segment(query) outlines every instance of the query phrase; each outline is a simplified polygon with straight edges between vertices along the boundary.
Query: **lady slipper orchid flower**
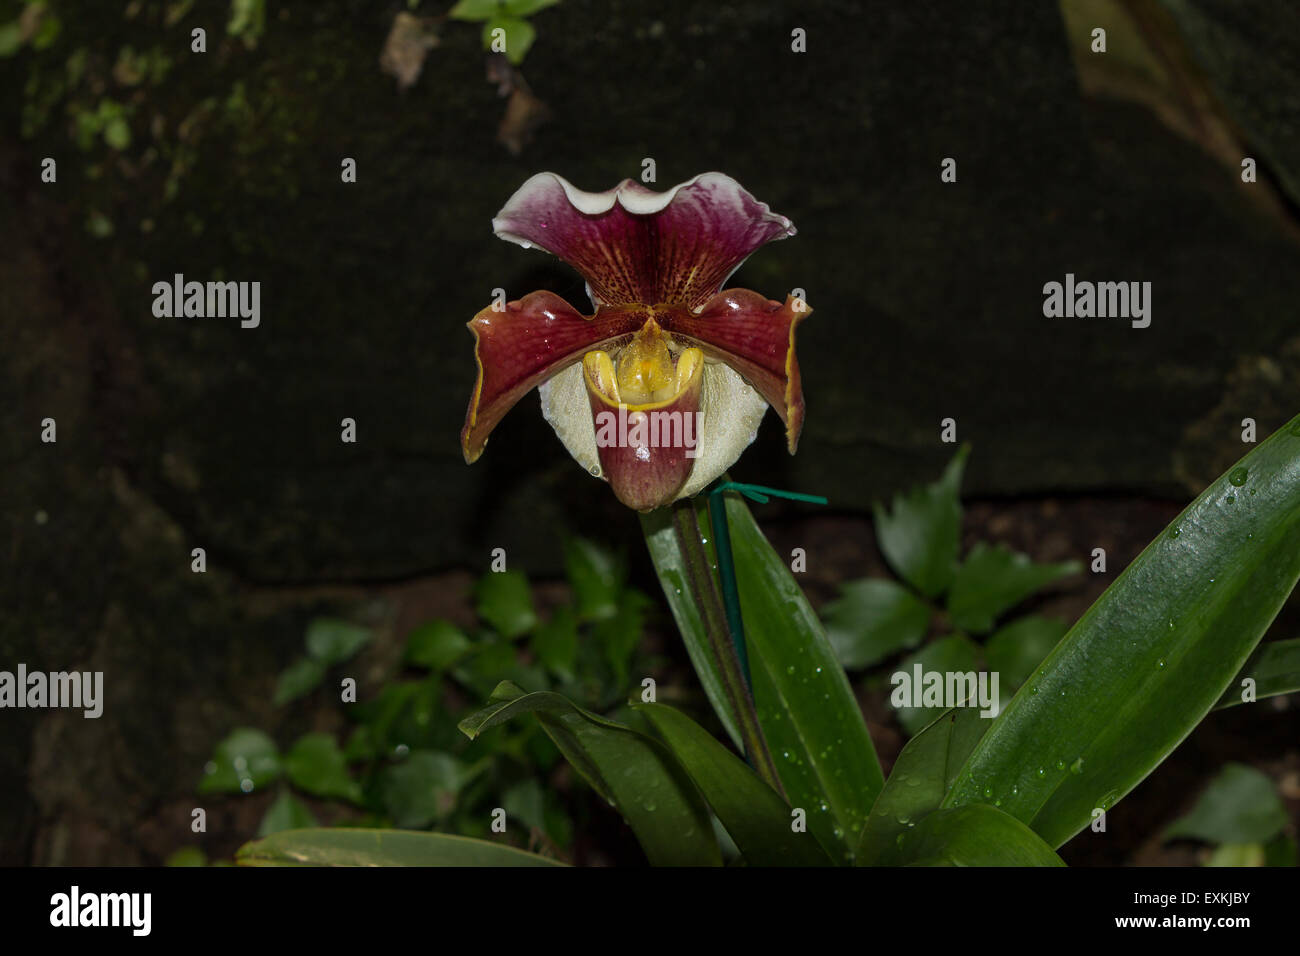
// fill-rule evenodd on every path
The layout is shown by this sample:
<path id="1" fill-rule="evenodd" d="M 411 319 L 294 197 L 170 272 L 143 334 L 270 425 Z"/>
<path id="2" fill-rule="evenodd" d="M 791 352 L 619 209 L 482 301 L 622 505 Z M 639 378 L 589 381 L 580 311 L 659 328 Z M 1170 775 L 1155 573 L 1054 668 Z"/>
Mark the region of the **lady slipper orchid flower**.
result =
<path id="1" fill-rule="evenodd" d="M 531 389 L 539 387 L 543 413 L 573 457 L 593 475 L 607 480 L 621 502 L 644 512 L 701 491 L 730 467 L 753 438 L 769 404 L 785 424 L 789 452 L 795 453 L 805 412 L 795 348 L 795 328 L 811 311 L 800 298 L 788 297 L 784 304 L 743 289 L 721 290 L 728 277 L 757 247 L 796 233 L 789 220 L 772 212 L 728 176 L 711 171 L 659 194 L 629 179 L 602 193 L 583 192 L 553 173 L 538 173 L 523 184 L 492 222 L 496 235 L 528 248 L 537 246 L 567 262 L 585 278 L 595 314 L 585 316 L 553 292 L 535 291 L 516 301 L 483 308 L 468 325 L 475 338 L 478 373 L 461 437 L 466 462 L 481 456 L 491 431 L 511 407 Z"/>

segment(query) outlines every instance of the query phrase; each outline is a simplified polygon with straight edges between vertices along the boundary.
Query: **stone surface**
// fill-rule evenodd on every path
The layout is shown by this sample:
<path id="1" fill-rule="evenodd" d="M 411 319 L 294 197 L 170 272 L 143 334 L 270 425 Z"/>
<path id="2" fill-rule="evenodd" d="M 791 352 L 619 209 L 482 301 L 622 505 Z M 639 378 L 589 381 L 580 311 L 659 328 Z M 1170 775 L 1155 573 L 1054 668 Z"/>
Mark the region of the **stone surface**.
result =
<path id="1" fill-rule="evenodd" d="M 711 168 L 727 172 L 799 227 L 799 236 L 759 251 L 732 281 L 777 298 L 800 286 L 817 312 L 799 333 L 809 417 L 798 457 L 787 457 L 774 415 L 732 473 L 737 479 L 825 494 L 849 511 L 938 471 L 952 450 L 937 440 L 945 416 L 974 447 L 966 490 L 975 495 L 1125 491 L 1180 497 L 1239 452 L 1239 419 L 1256 416 L 1262 437 L 1296 412 L 1294 305 L 1300 295 L 1293 230 L 1248 198 L 1232 170 L 1131 102 L 1082 98 L 1056 6 L 1018 0 L 966 6 L 958 19 L 922 4 L 801 3 L 565 2 L 537 17 L 538 39 L 523 69 L 553 116 L 517 158 L 494 141 L 504 103 L 485 79 L 477 27 L 447 22 L 417 81 L 403 93 L 377 66 L 393 6 L 324 0 L 278 6 L 255 50 L 222 38 L 219 17 L 204 59 L 185 53 L 188 22 L 169 29 L 124 20 L 117 4 L 69 21 L 45 69 L 24 55 L 0 63 L 5 130 L 16 131 L 27 70 L 60 75 L 69 49 L 170 41 L 178 52 L 167 84 L 141 101 L 126 162 L 76 151 L 62 115 L 30 140 L 0 140 L 0 287 L 0 454 L 4 531 L 0 663 L 111 669 L 111 722 L 5 714 L 0 743 L 0 786 L 0 860 L 92 861 L 143 816 L 182 805 L 212 744 L 238 722 L 268 726 L 267 687 L 295 651 L 321 585 L 376 587 L 456 566 L 482 569 L 496 546 L 534 573 L 557 568 L 556 532 L 563 526 L 637 547 L 635 520 L 569 459 L 529 395 L 503 423 L 477 465 L 464 465 L 457 440 L 475 370 L 466 323 L 500 285 L 512 299 L 542 287 L 583 303 L 582 283 L 558 261 L 492 238 L 489 219 L 530 173 L 551 168 L 585 189 L 607 189 L 654 157 L 661 189 Z M 1294 171 L 1294 70 L 1299 33 L 1268 29 L 1269 3 L 1251 21 L 1186 0 L 1188 38 L 1270 163 Z M 262 282 L 262 326 L 243 331 L 233 319 L 155 319 L 150 286 L 175 274 Z M 1041 287 L 1065 277 L 1153 282 L 1154 323 L 1139 331 L 1118 320 L 1044 319 Z M 1266 43 L 1286 50 L 1248 75 L 1242 50 Z M 199 585 L 188 571 L 190 547 L 205 546 L 213 572 Z M 43 155 L 60 157 L 59 186 L 40 186 L 35 173 Z M 93 211 L 113 221 L 113 237 L 95 240 L 83 226 Z M 58 418 L 58 446 L 38 443 L 42 417 Z M 182 154 L 189 167 L 165 201 L 167 173 Z M 958 159 L 958 183 L 939 182 L 942 158 Z M 357 159 L 358 183 L 339 182 L 342 157 Z M 339 442 L 341 418 L 356 419 L 359 442 Z M 808 54 L 789 52 L 793 28 L 807 29 Z"/>

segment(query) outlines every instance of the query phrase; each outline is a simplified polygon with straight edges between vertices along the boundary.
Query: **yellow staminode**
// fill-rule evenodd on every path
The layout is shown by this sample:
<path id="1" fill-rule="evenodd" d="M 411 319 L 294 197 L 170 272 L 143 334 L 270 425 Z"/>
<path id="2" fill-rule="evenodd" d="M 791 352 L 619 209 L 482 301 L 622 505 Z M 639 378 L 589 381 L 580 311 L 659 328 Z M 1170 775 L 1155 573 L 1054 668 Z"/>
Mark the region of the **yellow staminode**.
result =
<path id="1" fill-rule="evenodd" d="M 668 347 L 668 339 L 652 318 L 614 358 L 604 351 L 591 351 L 582 358 L 588 386 L 610 404 L 626 404 L 629 409 L 643 409 L 670 404 L 689 388 L 695 378 L 702 370 L 704 359 L 700 348 L 687 348 L 675 357 Z"/>

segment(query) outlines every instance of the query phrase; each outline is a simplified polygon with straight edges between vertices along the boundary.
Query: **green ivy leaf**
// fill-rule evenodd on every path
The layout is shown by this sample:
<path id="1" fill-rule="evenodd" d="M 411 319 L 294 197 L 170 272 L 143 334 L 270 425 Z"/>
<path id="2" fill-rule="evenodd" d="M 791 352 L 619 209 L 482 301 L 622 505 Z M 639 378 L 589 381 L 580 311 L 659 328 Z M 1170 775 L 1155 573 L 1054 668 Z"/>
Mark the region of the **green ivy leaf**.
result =
<path id="1" fill-rule="evenodd" d="M 251 728 L 239 728 L 227 736 L 217 747 L 198 786 L 199 793 L 251 792 L 273 782 L 281 776 L 282 768 L 277 747 L 272 739 L 262 731 Z"/>
<path id="2" fill-rule="evenodd" d="M 258 838 L 282 831 L 307 828 L 317 826 L 318 822 L 308 807 L 286 790 L 280 793 L 269 807 L 260 824 L 257 833 Z"/>
<path id="3" fill-rule="evenodd" d="M 1238 844 L 1265 843 L 1282 831 L 1288 820 L 1286 809 L 1271 778 L 1259 770 L 1237 763 L 1228 763 L 1208 786 L 1190 812 L 1170 825 L 1163 834 L 1165 839 L 1184 837 L 1222 844 Z"/>
<path id="4" fill-rule="evenodd" d="M 1027 616 L 1018 619 L 996 631 L 985 644 L 985 659 L 989 671 L 999 673 L 1000 691 L 1013 692 L 1027 680 L 1042 661 L 1048 656 L 1068 630 L 1068 625 L 1063 619 L 1038 616 Z"/>
<path id="5" fill-rule="evenodd" d="M 513 17 L 523 18 L 534 14 L 559 3 L 561 0 L 503 0 L 502 5 L 503 12 Z"/>
<path id="6" fill-rule="evenodd" d="M 467 21 L 475 21 L 486 20 L 500 13 L 502 8 L 502 0 L 459 0 L 447 14 L 449 18 Z"/>
<path id="7" fill-rule="evenodd" d="M 515 571 L 490 572 L 479 579 L 475 588 L 478 615 L 506 639 L 514 639 L 527 633 L 536 625 L 537 620 L 527 579 L 522 572 Z"/>
<path id="8" fill-rule="evenodd" d="M 460 628 L 444 620 L 435 620 L 415 628 L 408 637 L 404 658 L 407 663 L 437 671 L 441 671 L 457 663 L 472 648 L 472 643 Z"/>
<path id="9" fill-rule="evenodd" d="M 596 622 L 591 629 L 591 637 L 603 648 L 605 659 L 613 673 L 615 686 L 626 687 L 632 655 L 639 643 L 643 634 L 645 614 L 653 603 L 646 595 L 632 588 L 623 592 L 615 617 Z"/>
<path id="10" fill-rule="evenodd" d="M 996 618 L 1037 591 L 1069 575 L 1078 574 L 1082 565 L 1076 561 L 1053 564 L 1037 564 L 1025 555 L 1014 552 L 1001 545 L 990 546 L 982 542 L 975 546 L 957 571 L 947 598 L 947 604 L 953 627 L 981 634 L 992 629 Z"/>
<path id="11" fill-rule="evenodd" d="M 307 657 L 302 657 L 290 664 L 279 676 L 274 694 L 273 701 L 276 706 L 282 706 L 309 693 L 320 685 L 324 679 L 326 671 L 326 665 L 320 661 Z"/>
<path id="12" fill-rule="evenodd" d="M 446 753 L 420 750 L 411 752 L 404 762 L 384 768 L 381 784 L 382 801 L 385 809 L 399 828 L 420 829 L 445 818 L 454 810 L 462 779 L 461 763 Z"/>
<path id="13" fill-rule="evenodd" d="M 529 779 L 513 786 L 506 790 L 502 798 L 502 807 L 506 812 L 507 818 L 519 820 L 528 827 L 545 831 L 546 825 L 543 794 L 540 784 L 534 779 Z"/>
<path id="14" fill-rule="evenodd" d="M 370 641 L 373 635 L 372 630 L 342 620 L 329 618 L 317 618 L 309 624 L 306 639 L 306 647 L 309 655 L 327 666 L 338 664 L 350 659 Z"/>
<path id="15" fill-rule="evenodd" d="M 497 16 L 487 21 L 484 26 L 482 35 L 484 48 L 493 52 L 504 52 L 510 62 L 516 65 L 521 63 L 534 42 L 536 34 L 534 27 L 526 20 L 513 17 L 505 17 Z M 500 46 L 494 34 L 498 30 L 503 30 L 504 50 L 495 50 L 494 46 Z"/>
<path id="16" fill-rule="evenodd" d="M 531 649 L 544 666 L 563 680 L 572 680 L 579 648 L 578 622 L 574 610 L 567 606 L 561 606 L 556 609 L 548 621 L 537 626 L 531 640 Z"/>
<path id="17" fill-rule="evenodd" d="M 914 648 L 924 639 L 932 610 L 908 590 L 892 581 L 872 578 L 853 581 L 843 585 L 840 597 L 826 606 L 822 612 L 828 638 L 841 664 L 848 669 L 868 667 L 900 650 Z"/>
<path id="18" fill-rule="evenodd" d="M 932 598 L 942 593 L 952 580 L 958 555 L 961 515 L 959 492 L 968 446 L 962 446 L 937 482 L 894 496 L 892 509 L 887 512 L 879 502 L 873 508 L 876 536 L 882 552 L 893 569 L 924 596 Z"/>
<path id="19" fill-rule="evenodd" d="M 583 621 L 610 618 L 617 614 L 619 596 L 624 576 L 620 563 L 610 553 L 591 542 L 580 538 L 566 540 L 564 547 L 566 576 L 573 591 L 576 614 Z"/>
<path id="20" fill-rule="evenodd" d="M 291 782 L 300 789 L 317 797 L 342 799 L 355 803 L 361 800 L 360 785 L 349 775 L 346 758 L 333 735 L 324 733 L 309 733 L 299 739 L 284 758 L 285 770 Z"/>

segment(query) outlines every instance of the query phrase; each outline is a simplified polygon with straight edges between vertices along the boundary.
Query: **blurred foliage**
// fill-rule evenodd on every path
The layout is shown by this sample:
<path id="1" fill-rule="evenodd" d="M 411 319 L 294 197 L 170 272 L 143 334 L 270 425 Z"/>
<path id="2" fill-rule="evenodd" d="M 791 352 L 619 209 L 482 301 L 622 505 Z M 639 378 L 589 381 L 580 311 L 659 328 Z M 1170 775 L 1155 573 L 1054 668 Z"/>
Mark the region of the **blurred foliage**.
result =
<path id="1" fill-rule="evenodd" d="M 1227 763 L 1210 783 L 1189 812 L 1170 825 L 1164 832 L 1165 839 L 1192 839 L 1208 844 L 1211 848 L 1204 859 L 1207 866 L 1296 866 L 1297 846 L 1295 837 L 1287 832 L 1288 814 L 1274 782 L 1269 776 L 1252 767 L 1236 763 Z"/>
<path id="2" fill-rule="evenodd" d="M 998 673 L 1001 708 L 1066 633 L 1065 620 L 1034 615 L 1003 621 L 1009 611 L 1043 589 L 1082 570 L 1078 561 L 1042 565 L 1001 545 L 976 544 L 963 559 L 960 555 L 961 508 L 959 494 L 968 447 L 962 446 L 938 481 L 896 495 L 889 509 L 878 502 L 873 512 L 877 541 L 889 565 L 902 580 L 866 578 L 844 583 L 841 596 L 822 610 L 828 637 L 846 670 L 862 670 L 893 660 L 892 665 L 873 672 L 867 680 L 872 686 L 885 683 L 892 672 L 910 672 L 918 663 L 925 672 L 989 671 Z M 918 732 L 946 708 L 900 707 L 898 717 L 908 736 Z M 933 630 L 939 635 L 922 646 Z"/>
<path id="3" fill-rule="evenodd" d="M 542 783 L 565 766 L 536 721 L 518 722 L 490 730 L 471 743 L 456 727 L 504 679 L 530 691 L 556 691 L 602 712 L 621 709 L 627 700 L 629 675 L 655 667 L 639 649 L 650 598 L 627 584 L 623 561 L 589 541 L 574 538 L 565 543 L 565 568 L 571 598 L 542 616 L 525 574 L 512 570 L 486 574 L 475 583 L 473 596 L 479 624 L 467 631 L 444 619 L 427 621 L 407 634 L 396 670 L 377 690 L 349 697 L 350 680 L 341 676 L 342 700 L 352 727 L 346 735 L 309 731 L 283 750 L 266 732 L 253 728 L 236 728 L 218 744 L 197 788 L 201 794 L 256 794 L 274 786 L 277 791 L 255 836 L 318 825 L 321 812 L 339 825 L 432 830 L 471 836 L 489 836 L 492 811 L 498 807 L 527 827 L 531 844 L 563 857 L 572 845 L 575 809 L 561 796 L 569 787 Z M 322 617 L 308 624 L 303 655 L 279 674 L 275 704 L 282 707 L 330 686 L 327 676 L 352 661 L 374 640 L 374 631 L 343 620 Z M 173 865 L 194 865 L 196 849 L 184 848 L 172 859 Z"/>
<path id="4" fill-rule="evenodd" d="M 474 22 L 483 22 L 482 39 L 484 49 L 490 52 L 504 53 L 513 65 L 520 65 L 536 39 L 536 31 L 527 18 L 544 9 L 557 4 L 560 0 L 460 0 L 448 13 L 449 18 Z"/>
<path id="5" fill-rule="evenodd" d="M 133 195 L 147 212 L 136 217 L 146 233 L 162 206 L 174 199 L 199 157 L 201 143 L 210 136 L 223 137 L 226 126 L 273 118 L 278 108 L 273 97 L 265 100 L 257 111 L 251 107 L 239 71 L 216 70 L 217 92 L 193 101 L 174 96 L 169 79 L 179 57 L 208 54 L 216 64 L 226 64 L 234 47 L 254 50 L 265 29 L 265 0 L 230 0 L 224 38 L 210 33 L 222 22 L 198 20 L 194 0 L 131 0 L 121 5 L 121 18 L 130 27 L 115 34 L 104 27 L 105 9 L 88 10 L 64 0 L 0 0 L 0 59 L 27 55 L 20 135 L 55 149 L 61 135 L 85 156 L 79 177 L 85 190 L 87 232 L 101 239 L 115 234 L 113 207 L 125 200 L 127 182 L 139 182 L 143 193 Z M 192 30 L 205 30 L 203 54 L 196 52 Z M 131 43 L 117 42 L 112 36 L 133 38 Z"/>

